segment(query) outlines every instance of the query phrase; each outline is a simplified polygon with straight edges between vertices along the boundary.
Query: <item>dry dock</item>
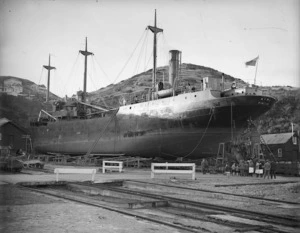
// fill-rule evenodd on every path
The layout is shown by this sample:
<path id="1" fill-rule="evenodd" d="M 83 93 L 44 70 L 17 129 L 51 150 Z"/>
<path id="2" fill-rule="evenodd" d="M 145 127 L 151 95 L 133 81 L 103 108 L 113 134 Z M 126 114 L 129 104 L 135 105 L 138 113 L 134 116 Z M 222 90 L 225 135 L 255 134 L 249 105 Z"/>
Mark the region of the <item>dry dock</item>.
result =
<path id="1" fill-rule="evenodd" d="M 1 192 L 0 212 L 1 220 L 0 232 L 189 232 L 183 229 L 179 229 L 143 218 L 127 215 L 114 211 L 68 200 L 33 191 L 17 184 L 21 182 L 33 185 L 55 183 L 56 176 L 53 172 L 54 166 L 46 165 L 46 172 L 26 170 L 19 174 L 2 173 L 0 182 Z M 123 183 L 124 188 L 147 191 L 147 193 L 166 195 L 170 198 L 179 198 L 219 205 L 233 208 L 248 209 L 259 212 L 263 210 L 270 215 L 279 213 L 283 216 L 293 216 L 299 219 L 300 213 L 299 205 L 300 179 L 296 177 L 278 177 L 274 180 L 252 177 L 242 177 L 232 176 L 228 178 L 221 174 L 208 174 L 196 173 L 196 180 L 192 180 L 189 175 L 180 175 L 160 174 L 151 179 L 149 169 L 125 169 L 124 173 L 113 172 L 102 174 L 100 170 L 95 176 L 95 185 L 115 181 L 130 181 Z M 63 182 L 79 184 L 90 179 L 90 174 L 63 174 L 59 176 Z M 202 224 L 202 228 L 190 228 L 190 232 L 208 232 L 216 223 Z M 267 232 L 274 228 L 266 229 L 244 227 L 244 232 Z M 211 218 L 225 221 L 231 221 L 233 217 L 229 219 L 225 216 L 211 214 Z M 179 217 L 173 220 L 171 224 L 184 225 Z M 264 201 L 263 199 L 277 200 L 279 203 Z M 230 232 L 231 226 L 227 226 L 222 229 Z M 246 201 L 247 196 L 256 197 Z M 300 229 L 295 225 L 295 232 Z M 284 226 L 282 232 L 286 232 Z"/>

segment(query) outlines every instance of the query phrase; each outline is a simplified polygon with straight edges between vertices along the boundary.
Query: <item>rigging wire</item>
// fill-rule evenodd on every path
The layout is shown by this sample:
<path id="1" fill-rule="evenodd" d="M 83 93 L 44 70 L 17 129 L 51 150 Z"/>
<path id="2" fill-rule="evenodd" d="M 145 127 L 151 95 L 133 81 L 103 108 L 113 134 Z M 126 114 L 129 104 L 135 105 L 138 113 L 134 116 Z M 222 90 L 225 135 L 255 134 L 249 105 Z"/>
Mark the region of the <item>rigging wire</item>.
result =
<path id="1" fill-rule="evenodd" d="M 140 52 L 138 57 L 137 60 L 135 71 L 134 70 L 133 77 L 136 73 L 137 75 L 138 70 L 140 66 L 142 58 L 141 60 L 141 58 L 143 53 L 145 49 L 145 43 L 147 39 L 148 35 L 148 31 L 147 29 L 146 34 L 144 38 L 143 42 L 141 46 Z"/>
<path id="2" fill-rule="evenodd" d="M 199 141 L 192 151 L 183 157 L 184 158 L 185 158 L 192 154 L 198 147 L 202 141 L 206 133 L 212 118 L 214 114 L 214 108 L 211 108 L 211 115 L 207 125 L 203 134 L 202 135 L 201 139 Z"/>
<path id="3" fill-rule="evenodd" d="M 54 69 L 54 79 L 57 80 L 61 80 L 61 79 L 57 70 L 58 69 Z M 61 85 L 57 85 L 59 88 L 59 92 L 63 91 L 62 90 L 61 88 L 63 87 Z"/>
<path id="4" fill-rule="evenodd" d="M 97 60 L 95 54 L 93 57 L 92 55 L 92 60 L 98 65 L 100 69 L 106 77 L 106 78 L 110 80 L 110 79 L 104 70 L 101 66 L 99 62 Z"/>
<path id="5" fill-rule="evenodd" d="M 128 63 L 131 59 L 138 46 L 145 34 L 145 31 L 147 30 L 144 30 L 141 37 L 138 42 L 136 46 L 128 59 L 125 63 L 123 67 L 117 76 L 112 83 L 115 83 L 116 81 L 122 73 L 126 67 Z"/>
<path id="6" fill-rule="evenodd" d="M 37 92 L 39 96 L 39 88 L 42 77 L 43 75 L 44 69 L 42 66 L 40 76 L 38 84 L 38 88 L 37 86 L 38 90 L 37 88 L 38 92 Z"/>
<path id="7" fill-rule="evenodd" d="M 42 66 L 40 76 L 39 80 L 38 85 L 40 85 L 41 79 L 43 74 L 44 68 Z"/>
<path id="8" fill-rule="evenodd" d="M 146 40 L 145 45 L 145 50 L 144 65 L 144 72 L 146 68 L 145 69 L 146 65 L 147 57 L 148 43 L 148 38 L 149 38 L 148 34 L 149 30 L 147 30 Z"/>
<path id="9" fill-rule="evenodd" d="M 94 91 L 97 90 L 97 79 L 96 77 L 96 82 L 93 78 L 96 76 L 97 77 L 98 75 L 99 77 L 99 75 L 96 68 L 95 64 L 94 59 L 92 59 L 92 62 L 91 61 L 90 65 L 89 69 L 90 67 L 88 74 L 91 81 L 93 85 L 94 89 Z M 92 55 L 92 58 L 94 57 Z"/>
<path id="10" fill-rule="evenodd" d="M 71 71 L 68 77 L 67 78 L 67 79 L 64 84 L 63 87 L 63 92 L 66 93 L 67 89 L 67 87 L 66 89 L 68 83 L 71 76 L 74 72 L 75 66 L 77 63 L 79 58 L 79 54 L 81 53 L 78 52 L 75 62 L 73 63 L 73 67 L 72 65 Z"/>
<path id="11" fill-rule="evenodd" d="M 165 55 L 169 53 L 168 52 L 165 46 L 164 40 L 162 38 L 163 43 L 162 43 L 160 47 L 159 45 L 159 53 L 162 55 L 159 57 L 163 58 L 160 60 L 163 62 L 160 62 L 164 65 L 162 66 L 165 66 L 165 64 L 169 64 L 165 61 L 167 60 L 167 55 Z M 161 38 L 159 37 L 164 38 L 163 33 L 162 33 L 158 35 L 158 41 L 159 39 Z"/>
<path id="12" fill-rule="evenodd" d="M 171 154 L 163 152 L 159 152 L 162 154 L 167 155 L 171 157 L 178 158 L 182 157 L 180 156 L 178 156 Z"/>
<path id="13" fill-rule="evenodd" d="M 103 102 L 106 108 L 111 108 L 106 102 L 102 95 L 99 95 L 100 100 Z M 94 72 L 98 74 L 95 66 L 95 61 L 96 60 L 92 59 L 92 69 L 96 71 L 97 72 Z M 96 84 L 93 82 L 92 75 L 89 74 L 89 76 L 94 86 L 96 87 Z M 97 91 L 97 87 L 96 90 L 94 91 Z M 98 85 L 101 86 L 101 85 L 102 84 Z M 99 88 L 100 90 L 100 87 Z"/>
<path id="14" fill-rule="evenodd" d="M 163 53 L 164 55 L 163 59 L 166 65 L 167 64 L 168 66 L 169 60 L 168 54 L 170 49 L 171 51 L 169 43 L 167 41 L 164 33 L 162 33 L 163 49 L 164 49 Z"/>
<path id="15" fill-rule="evenodd" d="M 151 60 L 152 57 L 153 59 L 153 50 L 149 57 L 148 61 L 145 67 L 144 72 L 146 71 L 149 64 Z"/>
<path id="16" fill-rule="evenodd" d="M 85 156 L 86 159 L 94 149 L 98 143 L 99 141 L 102 137 L 108 126 L 112 121 L 113 120 L 116 118 L 117 113 L 119 109 L 117 109 L 113 115 L 111 117 L 104 127 L 101 132 L 92 145 L 87 152 Z"/>
<path id="17" fill-rule="evenodd" d="M 159 152 L 166 155 L 167 155 L 171 157 L 184 159 L 185 158 L 192 154 L 199 146 L 201 143 L 203 139 L 206 134 L 206 133 L 211 121 L 214 114 L 214 108 L 211 108 L 210 113 L 211 111 L 210 118 L 202 136 L 195 147 L 194 146 L 193 150 L 184 156 L 182 157 L 183 156 L 178 156 L 171 154 L 163 152 Z"/>
<path id="18" fill-rule="evenodd" d="M 97 87 L 96 86 L 93 80 L 92 75 L 88 72 L 87 76 L 88 76 L 93 86 L 93 87 Z M 87 90 L 87 92 L 88 92 L 88 91 Z"/>

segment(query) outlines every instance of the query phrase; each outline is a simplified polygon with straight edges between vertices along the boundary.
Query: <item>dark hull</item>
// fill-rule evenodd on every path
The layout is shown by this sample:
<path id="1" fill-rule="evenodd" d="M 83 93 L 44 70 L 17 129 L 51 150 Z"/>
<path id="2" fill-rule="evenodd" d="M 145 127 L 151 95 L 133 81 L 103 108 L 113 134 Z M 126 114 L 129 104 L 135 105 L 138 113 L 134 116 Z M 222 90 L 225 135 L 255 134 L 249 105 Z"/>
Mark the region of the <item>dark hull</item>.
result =
<path id="1" fill-rule="evenodd" d="M 82 120 L 65 120 L 50 123 L 46 126 L 41 126 L 33 129 L 34 145 L 37 152 L 46 153 L 48 152 L 70 154 L 85 154 L 100 137 L 100 139 L 92 151 L 95 154 L 124 154 L 133 156 L 150 157 L 161 157 L 176 158 L 180 157 L 189 158 L 199 158 L 216 155 L 218 148 L 218 143 L 223 142 L 230 141 L 232 137 L 232 132 L 236 136 L 247 127 L 247 119 L 254 119 L 270 109 L 270 108 L 276 100 L 270 97 L 254 96 L 238 96 L 222 98 L 215 98 L 207 92 L 200 93 L 190 93 L 179 96 L 143 103 L 121 107 L 116 116 L 109 124 L 103 135 L 101 132 L 112 116 Z M 231 118 L 234 121 L 232 130 Z"/>

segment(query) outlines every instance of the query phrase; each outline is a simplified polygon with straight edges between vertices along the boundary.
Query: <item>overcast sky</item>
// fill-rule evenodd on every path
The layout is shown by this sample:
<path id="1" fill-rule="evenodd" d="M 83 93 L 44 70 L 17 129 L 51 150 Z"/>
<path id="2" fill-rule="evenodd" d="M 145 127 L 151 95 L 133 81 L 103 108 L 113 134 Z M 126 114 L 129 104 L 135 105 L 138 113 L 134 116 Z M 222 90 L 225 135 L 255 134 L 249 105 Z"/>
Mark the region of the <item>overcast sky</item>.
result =
<path id="1" fill-rule="evenodd" d="M 47 84 L 47 71 L 41 67 L 48 64 L 48 57 L 50 52 L 52 65 L 57 69 L 51 72 L 51 91 L 59 96 L 70 95 L 83 88 L 83 67 L 84 59 L 82 55 L 78 55 L 78 50 L 84 50 L 85 37 L 88 37 L 88 50 L 94 53 L 94 57 L 89 57 L 88 91 L 94 91 L 113 82 L 118 82 L 133 75 L 152 68 L 152 61 L 148 62 L 151 56 L 153 36 L 151 32 L 144 29 L 149 25 L 153 25 L 154 19 L 154 9 L 157 9 L 158 26 L 164 29 L 163 34 L 159 36 L 158 59 L 158 66 L 168 65 L 168 50 L 173 49 L 182 50 L 182 62 L 206 66 L 210 67 L 235 77 L 253 83 L 256 67 L 246 67 L 245 62 L 259 56 L 257 71 L 257 84 L 268 85 L 283 85 L 300 86 L 299 52 L 300 36 L 299 30 L 300 26 L 300 0 L 205 0 L 201 1 L 189 0 L 80 0 L 0 0 L 0 75 L 7 75 L 28 79 L 38 84 Z"/>

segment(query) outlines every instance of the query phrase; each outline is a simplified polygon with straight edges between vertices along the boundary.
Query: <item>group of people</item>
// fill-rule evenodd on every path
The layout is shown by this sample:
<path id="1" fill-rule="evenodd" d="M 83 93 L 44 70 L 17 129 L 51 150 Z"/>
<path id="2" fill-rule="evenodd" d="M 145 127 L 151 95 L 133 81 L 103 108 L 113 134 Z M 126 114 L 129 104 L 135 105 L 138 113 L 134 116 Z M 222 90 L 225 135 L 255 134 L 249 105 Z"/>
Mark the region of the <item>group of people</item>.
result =
<path id="1" fill-rule="evenodd" d="M 232 162 L 231 166 L 227 163 L 225 167 L 225 172 L 227 175 L 232 174 L 230 175 L 243 176 L 252 176 L 261 177 L 269 179 L 276 179 L 276 162 L 267 160 L 263 162 L 264 161 L 257 161 L 249 160 L 247 161 L 241 160 L 238 162 Z"/>

